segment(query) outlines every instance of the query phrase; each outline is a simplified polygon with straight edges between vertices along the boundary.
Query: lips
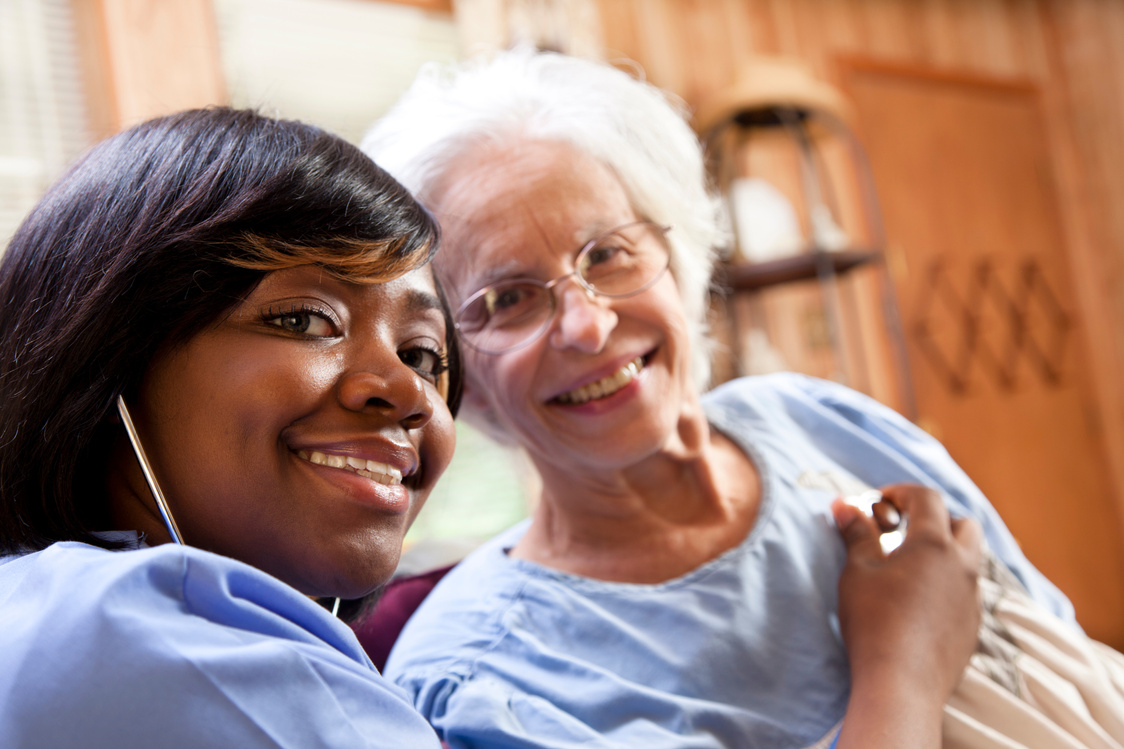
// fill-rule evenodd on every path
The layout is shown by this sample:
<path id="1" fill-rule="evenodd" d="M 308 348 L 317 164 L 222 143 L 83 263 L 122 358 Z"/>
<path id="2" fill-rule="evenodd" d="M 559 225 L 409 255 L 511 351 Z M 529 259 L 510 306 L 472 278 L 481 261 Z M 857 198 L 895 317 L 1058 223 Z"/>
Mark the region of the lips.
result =
<path id="1" fill-rule="evenodd" d="M 346 470 L 385 485 L 398 485 L 402 483 L 403 475 L 401 471 L 385 463 L 356 457 L 308 450 L 298 450 L 297 455 L 303 459 L 314 464 Z"/>
<path id="2" fill-rule="evenodd" d="M 637 377 L 644 366 L 644 358 L 641 356 L 631 361 L 616 372 L 606 377 L 568 392 L 560 395 L 553 399 L 557 403 L 565 405 L 579 405 L 597 399 L 607 397 L 620 390 Z"/>

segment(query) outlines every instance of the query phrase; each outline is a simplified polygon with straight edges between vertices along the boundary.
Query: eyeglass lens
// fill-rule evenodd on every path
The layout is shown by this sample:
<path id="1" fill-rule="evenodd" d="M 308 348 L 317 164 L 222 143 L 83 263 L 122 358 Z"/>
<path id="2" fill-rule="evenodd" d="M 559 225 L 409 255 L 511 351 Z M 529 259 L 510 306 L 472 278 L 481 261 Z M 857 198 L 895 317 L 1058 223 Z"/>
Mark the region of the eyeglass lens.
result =
<path id="1" fill-rule="evenodd" d="M 552 287 L 572 275 L 581 286 L 597 295 L 620 298 L 637 294 L 651 286 L 668 267 L 669 257 L 663 238 L 666 229 L 649 222 L 638 222 L 617 228 L 586 245 L 578 254 L 573 272 L 548 283 L 530 279 L 506 281 L 482 289 L 467 300 L 457 315 L 457 328 L 465 342 L 483 353 L 502 353 L 530 343 L 548 327 L 555 308 Z"/>

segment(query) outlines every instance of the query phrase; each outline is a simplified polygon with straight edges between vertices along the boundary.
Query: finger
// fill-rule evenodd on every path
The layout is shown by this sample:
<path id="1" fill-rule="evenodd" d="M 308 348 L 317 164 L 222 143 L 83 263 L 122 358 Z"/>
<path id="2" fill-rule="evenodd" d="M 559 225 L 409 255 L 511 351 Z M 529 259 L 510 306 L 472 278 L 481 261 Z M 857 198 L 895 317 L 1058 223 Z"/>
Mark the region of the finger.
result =
<path id="1" fill-rule="evenodd" d="M 836 498 L 832 503 L 831 507 L 837 528 L 843 533 L 851 524 L 859 519 L 863 513 L 860 509 L 844 501 L 844 498 Z"/>
<path id="2" fill-rule="evenodd" d="M 896 507 L 889 501 L 881 500 L 873 505 L 871 509 L 874 517 L 883 532 L 889 532 L 897 529 L 901 523 L 902 517 Z"/>
<path id="3" fill-rule="evenodd" d="M 911 533 L 933 534 L 946 539 L 950 534 L 950 518 L 943 500 L 937 491 L 919 485 L 905 484 L 889 485 L 881 489 L 884 500 L 891 502 L 908 521 Z"/>
<path id="4" fill-rule="evenodd" d="M 847 547 L 849 556 L 857 556 L 865 558 L 879 558 L 883 556 L 879 541 L 880 531 L 875 520 L 840 498 L 836 498 L 831 505 L 836 524 Z"/>
<path id="5" fill-rule="evenodd" d="M 955 518 L 951 522 L 951 531 L 954 539 L 965 555 L 966 560 L 973 570 L 978 570 L 982 561 L 984 536 L 982 526 L 973 518 Z"/>

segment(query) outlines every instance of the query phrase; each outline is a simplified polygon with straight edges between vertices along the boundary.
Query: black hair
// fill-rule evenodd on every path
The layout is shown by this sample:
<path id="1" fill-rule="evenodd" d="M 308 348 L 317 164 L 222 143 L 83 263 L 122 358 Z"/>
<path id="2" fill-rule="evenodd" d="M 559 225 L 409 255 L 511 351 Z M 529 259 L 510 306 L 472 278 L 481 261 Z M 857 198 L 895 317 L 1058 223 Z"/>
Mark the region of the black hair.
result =
<path id="1" fill-rule="evenodd" d="M 117 395 L 134 393 L 159 349 L 182 343 L 218 319 L 273 269 L 316 262 L 340 277 L 365 282 L 387 280 L 426 263 L 437 249 L 438 229 L 434 220 L 401 185 L 350 144 L 311 125 L 266 117 L 249 110 L 208 107 L 145 122 L 96 145 L 53 186 L 19 228 L 0 263 L 0 302 L 5 312 L 0 339 L 0 553 L 39 549 L 61 539 L 111 546 L 90 534 L 91 495 L 101 495 Z M 447 324 L 451 366 L 447 396 L 454 413 L 460 398 L 461 375 L 451 320 Z"/>

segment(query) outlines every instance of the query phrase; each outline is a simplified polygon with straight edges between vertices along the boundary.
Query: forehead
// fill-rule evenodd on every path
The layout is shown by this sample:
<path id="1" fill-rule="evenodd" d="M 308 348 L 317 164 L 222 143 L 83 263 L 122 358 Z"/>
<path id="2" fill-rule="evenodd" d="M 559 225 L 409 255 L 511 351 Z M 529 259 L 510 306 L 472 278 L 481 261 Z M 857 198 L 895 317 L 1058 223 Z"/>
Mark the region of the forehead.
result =
<path id="1" fill-rule="evenodd" d="M 623 186 L 610 168 L 569 144 L 546 141 L 516 141 L 509 145 L 479 145 L 455 159 L 438 188 L 431 193 L 430 203 L 443 227 L 443 239 L 437 267 L 452 294 L 458 298 L 496 279 L 535 271 L 554 262 L 560 254 L 568 255 L 607 230 L 637 219 Z"/>

